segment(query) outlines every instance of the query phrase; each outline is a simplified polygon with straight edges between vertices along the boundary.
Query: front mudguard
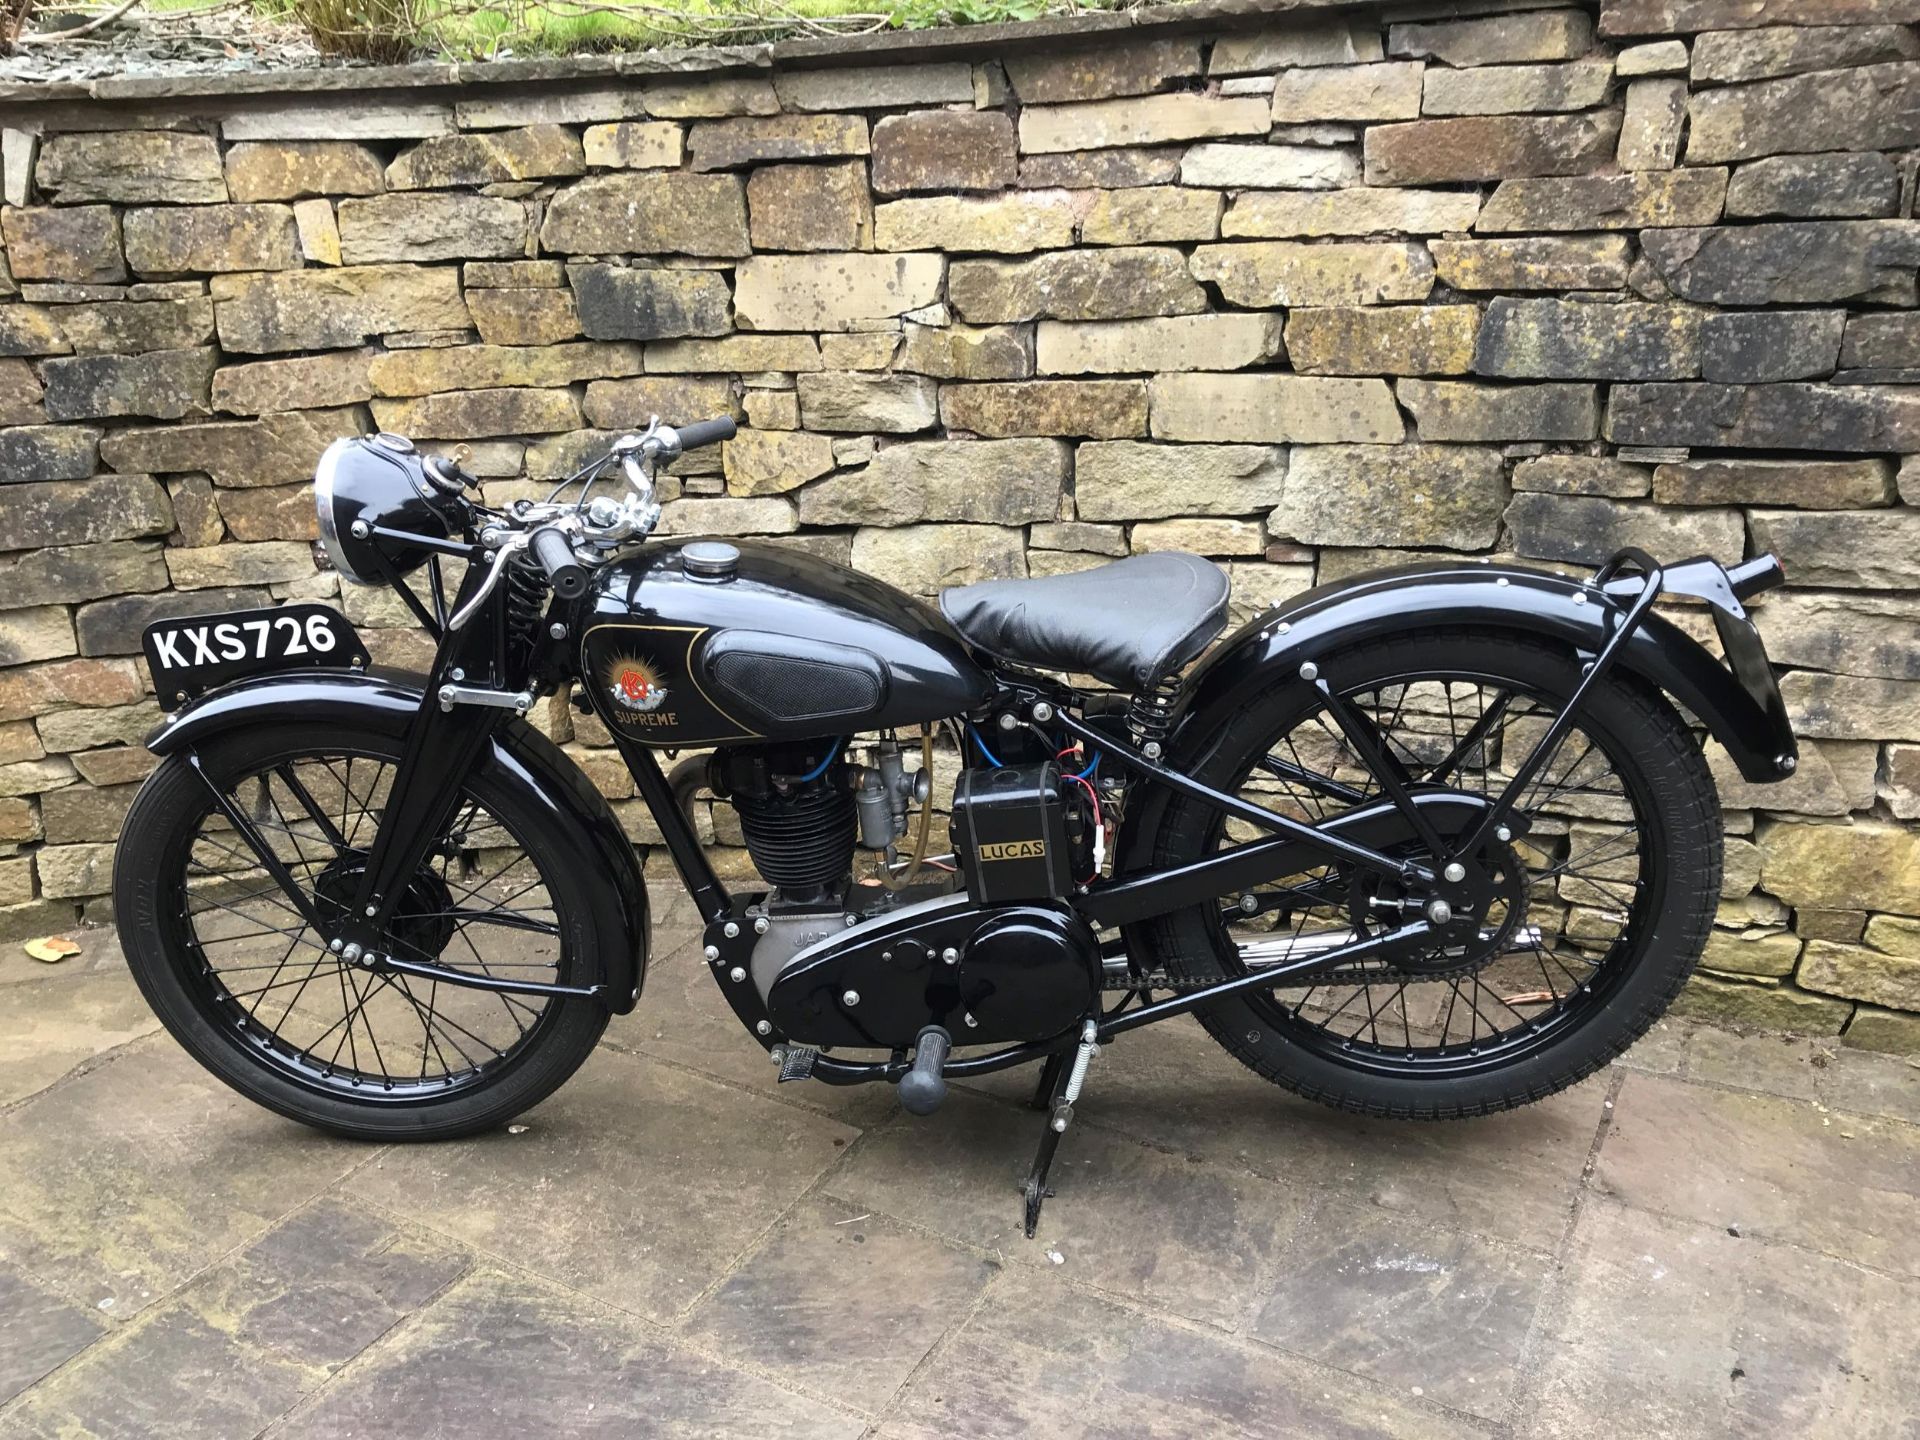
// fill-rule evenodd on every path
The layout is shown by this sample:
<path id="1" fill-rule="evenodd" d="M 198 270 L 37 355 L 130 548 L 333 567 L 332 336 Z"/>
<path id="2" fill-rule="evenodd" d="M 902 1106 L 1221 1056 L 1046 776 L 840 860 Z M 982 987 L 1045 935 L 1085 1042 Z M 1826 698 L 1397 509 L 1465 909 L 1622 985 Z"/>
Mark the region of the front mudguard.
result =
<path id="1" fill-rule="evenodd" d="M 557 828 L 572 838 L 562 854 L 550 857 L 560 865 L 601 879 L 593 885 L 595 933 L 619 938 L 592 958 L 608 1009 L 617 1014 L 633 1010 L 643 983 L 649 940 L 649 910 L 645 883 L 632 849 L 605 799 L 565 753 L 521 718 L 502 724 L 480 764 L 496 782 L 517 788 L 535 803 L 557 813 L 567 823 Z M 226 732 L 290 719 L 359 725 L 402 740 L 424 700 L 423 677 L 405 672 L 377 669 L 365 672 L 329 670 L 284 671 L 222 687 L 180 710 L 147 736 L 146 746 L 161 757 L 187 752 Z"/>
<path id="2" fill-rule="evenodd" d="M 1189 676 L 1166 749 L 1168 764 L 1185 772 L 1198 761 L 1223 719 L 1255 693 L 1307 682 L 1299 675 L 1301 665 L 1357 642 L 1437 625 L 1452 625 L 1560 642 L 1581 659 L 1591 659 L 1625 617 L 1632 598 L 1567 577 L 1515 566 L 1429 563 L 1378 570 L 1306 591 L 1260 614 L 1215 648 Z M 1670 695 L 1722 744 L 1746 780 L 1766 784 L 1785 779 L 1797 764 L 1797 745 L 1782 701 L 1754 634 L 1740 678 L 1674 623 L 1649 611 L 1615 662 L 1619 668 Z M 1123 874 L 1145 863 L 1167 797 L 1162 786 L 1130 815 L 1117 860 Z M 1693 594 L 1736 612 L 1731 618 L 1742 630 L 1752 631 L 1717 566 L 1718 587 L 1688 583 L 1695 566 L 1671 567 L 1667 593 Z"/>

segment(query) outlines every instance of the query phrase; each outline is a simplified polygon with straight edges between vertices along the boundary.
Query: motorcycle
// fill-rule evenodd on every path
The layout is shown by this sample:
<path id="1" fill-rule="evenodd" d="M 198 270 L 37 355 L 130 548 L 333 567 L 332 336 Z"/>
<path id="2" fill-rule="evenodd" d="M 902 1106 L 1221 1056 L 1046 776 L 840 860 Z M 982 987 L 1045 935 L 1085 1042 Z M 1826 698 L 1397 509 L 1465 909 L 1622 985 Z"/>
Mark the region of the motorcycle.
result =
<path id="1" fill-rule="evenodd" d="M 146 743 L 162 758 L 128 813 L 115 871 L 115 912 L 132 973 L 165 1027 L 215 1076 L 269 1109 L 333 1134 L 371 1141 L 444 1140 L 496 1127 L 554 1092 L 641 996 L 649 948 L 649 894 L 633 846 L 603 795 L 528 715 L 559 692 L 611 738 L 703 924 L 703 960 L 739 1022 L 790 1082 L 891 1083 L 912 1114 L 935 1112 L 950 1081 L 1033 1063 L 1044 1124 L 1023 1195 L 1029 1236 L 1095 1054 L 1124 1034 L 1189 1013 L 1233 1056 L 1278 1086 L 1353 1112 L 1415 1119 L 1480 1115 L 1541 1099 L 1590 1075 L 1642 1035 L 1682 988 L 1709 934 L 1721 881 L 1721 829 L 1713 780 L 1684 708 L 1752 783 L 1786 778 L 1797 751 L 1771 667 L 1742 602 L 1785 581 L 1777 560 L 1660 562 L 1628 548 L 1582 580 L 1501 563 L 1416 564 L 1364 574 L 1276 602 L 1224 638 L 1229 585 L 1216 565 L 1188 554 L 1142 554 L 1058 577 L 986 581 L 945 590 L 937 609 L 853 568 L 770 542 L 656 539 L 655 467 L 736 433 L 726 418 L 675 428 L 653 420 L 538 502 L 486 507 L 473 476 L 391 434 L 338 440 L 319 461 L 315 489 L 323 548 L 344 582 L 390 585 L 436 645 L 427 675 L 377 668 L 350 622 L 319 604 L 155 621 L 143 645 L 167 717 Z M 704 786 L 732 817 L 764 888 L 729 891 L 704 851 L 691 798 Z M 1705 602 L 1724 660 L 1654 608 L 1671 596 Z M 934 773 L 953 766 L 945 853 L 933 855 Z M 658 754 L 698 751 L 663 773 Z"/>

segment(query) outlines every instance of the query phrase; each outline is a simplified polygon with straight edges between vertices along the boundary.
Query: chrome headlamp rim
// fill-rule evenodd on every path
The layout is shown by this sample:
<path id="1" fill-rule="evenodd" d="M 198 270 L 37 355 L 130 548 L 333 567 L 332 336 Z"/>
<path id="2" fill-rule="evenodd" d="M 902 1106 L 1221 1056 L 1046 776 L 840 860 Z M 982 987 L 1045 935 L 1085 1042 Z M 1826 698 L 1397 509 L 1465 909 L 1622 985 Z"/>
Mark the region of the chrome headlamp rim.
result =
<path id="1" fill-rule="evenodd" d="M 323 454 L 316 469 L 314 480 L 318 526 L 322 546 L 334 570 L 347 582 L 360 585 L 376 583 L 370 578 L 362 576 L 350 562 L 338 529 L 334 487 L 337 470 L 342 456 L 352 442 L 344 438 L 331 444 Z"/>

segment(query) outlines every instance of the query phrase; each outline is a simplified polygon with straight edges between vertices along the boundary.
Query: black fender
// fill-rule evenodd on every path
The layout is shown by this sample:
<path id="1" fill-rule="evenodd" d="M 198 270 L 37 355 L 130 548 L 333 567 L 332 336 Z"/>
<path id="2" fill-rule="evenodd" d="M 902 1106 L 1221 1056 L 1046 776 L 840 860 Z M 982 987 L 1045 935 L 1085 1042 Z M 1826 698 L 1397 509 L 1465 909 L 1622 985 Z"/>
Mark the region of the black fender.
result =
<path id="1" fill-rule="evenodd" d="M 597 912 L 593 917 L 599 934 L 619 938 L 595 957 L 607 1007 L 616 1014 L 633 1010 L 643 983 L 649 940 L 649 904 L 644 879 L 631 845 L 605 799 L 574 762 L 522 718 L 500 725 L 482 762 L 494 780 L 519 789 L 533 801 L 565 818 L 558 831 L 572 838 L 558 864 L 602 879 L 589 887 Z M 337 670 L 283 671 L 221 687 L 171 716 L 145 739 L 147 748 L 163 757 L 185 752 L 229 731 L 287 720 L 352 723 L 401 739 L 424 701 L 424 678 L 413 673 L 375 668 L 367 671 Z"/>
<path id="2" fill-rule="evenodd" d="M 1166 748 L 1166 762 L 1183 772 L 1194 764 L 1224 717 L 1256 692 L 1309 683 L 1299 676 L 1300 666 L 1353 643 L 1435 624 L 1456 625 L 1561 642 L 1576 656 L 1591 658 L 1625 618 L 1633 593 L 1618 594 L 1568 577 L 1516 566 L 1436 562 L 1386 568 L 1308 590 L 1260 613 L 1213 649 L 1186 679 Z M 1797 747 L 1777 687 L 1761 653 L 1760 671 L 1743 682 L 1704 646 L 1660 614 L 1649 611 L 1616 660 L 1617 667 L 1671 696 L 1724 746 L 1745 779 L 1759 784 L 1782 780 L 1794 769 Z M 1116 860 L 1123 874 L 1144 863 L 1168 796 L 1162 793 L 1131 814 Z M 1668 585 L 1670 592 L 1707 594 L 1707 586 Z M 1751 628 L 1729 592 L 1740 626 Z"/>

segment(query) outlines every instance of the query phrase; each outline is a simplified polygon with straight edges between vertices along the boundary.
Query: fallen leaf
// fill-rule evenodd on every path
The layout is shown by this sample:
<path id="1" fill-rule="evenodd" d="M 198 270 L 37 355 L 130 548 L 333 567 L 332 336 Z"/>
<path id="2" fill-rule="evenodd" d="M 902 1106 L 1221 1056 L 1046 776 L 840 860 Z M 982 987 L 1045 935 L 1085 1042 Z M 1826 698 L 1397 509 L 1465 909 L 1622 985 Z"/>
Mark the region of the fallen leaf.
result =
<path id="1" fill-rule="evenodd" d="M 81 952 L 81 946 L 68 937 L 55 935 L 33 939 L 26 942 L 23 947 L 28 956 L 45 963 L 56 964 Z"/>

